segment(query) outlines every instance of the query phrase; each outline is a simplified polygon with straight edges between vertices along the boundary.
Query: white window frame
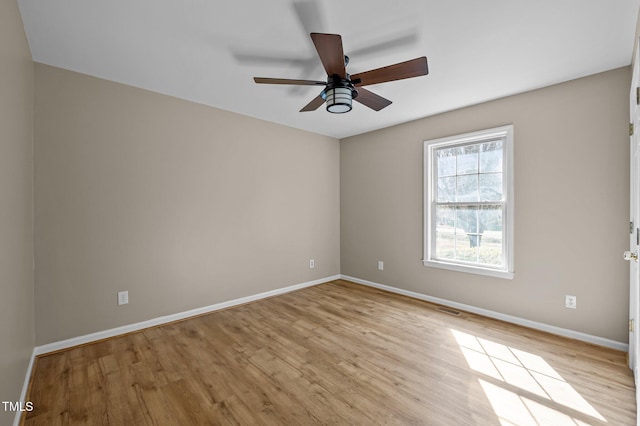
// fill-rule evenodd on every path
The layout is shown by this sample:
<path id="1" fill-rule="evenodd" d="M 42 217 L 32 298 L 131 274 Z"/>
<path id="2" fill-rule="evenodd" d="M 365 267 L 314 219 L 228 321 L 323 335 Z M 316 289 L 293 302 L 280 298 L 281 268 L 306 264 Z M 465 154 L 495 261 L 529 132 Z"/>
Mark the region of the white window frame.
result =
<path id="1" fill-rule="evenodd" d="M 424 235 L 423 262 L 425 266 L 508 279 L 512 279 L 514 275 L 514 184 L 513 161 L 513 125 L 508 125 L 495 128 L 431 140 L 424 141 Z M 435 175 L 436 168 L 434 164 L 436 150 L 448 146 L 456 146 L 480 143 L 497 138 L 504 138 L 503 157 L 503 199 L 500 203 L 503 207 L 503 250 L 505 257 L 503 268 L 493 268 L 482 265 L 475 265 L 471 263 L 460 263 L 452 261 L 445 261 L 434 258 L 435 248 L 435 210 L 436 204 L 434 198 L 437 183 Z"/>

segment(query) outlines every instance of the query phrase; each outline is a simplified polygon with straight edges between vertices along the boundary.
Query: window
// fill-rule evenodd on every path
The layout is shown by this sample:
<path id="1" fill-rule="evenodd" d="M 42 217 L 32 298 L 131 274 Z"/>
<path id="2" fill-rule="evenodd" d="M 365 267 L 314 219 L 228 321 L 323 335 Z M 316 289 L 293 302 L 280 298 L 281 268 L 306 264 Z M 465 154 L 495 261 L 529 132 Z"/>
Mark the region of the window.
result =
<path id="1" fill-rule="evenodd" d="M 424 218 L 424 264 L 427 266 L 513 279 L 513 125 L 497 128 L 424 142 L 425 199 Z"/>

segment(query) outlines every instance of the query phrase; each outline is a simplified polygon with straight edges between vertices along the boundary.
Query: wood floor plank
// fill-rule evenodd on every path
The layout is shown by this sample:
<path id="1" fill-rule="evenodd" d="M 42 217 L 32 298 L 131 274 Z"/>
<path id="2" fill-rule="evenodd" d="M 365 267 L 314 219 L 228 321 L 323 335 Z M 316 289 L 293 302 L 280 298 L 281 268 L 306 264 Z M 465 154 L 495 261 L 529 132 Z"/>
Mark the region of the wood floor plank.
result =
<path id="1" fill-rule="evenodd" d="M 205 315 L 38 357 L 35 363 L 28 395 L 36 410 L 25 413 L 22 420 L 25 425 L 285 425 L 341 424 L 357 425 L 394 424 L 439 425 L 630 425 L 635 424 L 635 387 L 624 353 L 463 312 L 457 317 L 439 311 L 433 304 L 339 280 Z"/>

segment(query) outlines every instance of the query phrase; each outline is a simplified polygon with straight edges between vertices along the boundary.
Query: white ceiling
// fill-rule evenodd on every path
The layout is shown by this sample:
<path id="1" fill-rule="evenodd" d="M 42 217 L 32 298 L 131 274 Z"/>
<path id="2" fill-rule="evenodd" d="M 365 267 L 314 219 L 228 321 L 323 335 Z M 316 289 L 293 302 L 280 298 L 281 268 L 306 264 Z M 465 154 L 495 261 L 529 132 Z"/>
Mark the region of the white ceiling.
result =
<path id="1" fill-rule="evenodd" d="M 346 2 L 331 0 L 255 0 L 233 1 L 199 0 L 18 0 L 34 61 L 158 92 L 282 124 L 340 138 L 353 135 L 611 69 L 630 64 L 640 0 L 398 0 L 353 0 Z M 366 87 L 394 103 L 378 113 L 356 102 L 353 111 L 343 115 L 330 114 L 322 107 L 313 112 L 297 112 L 320 92 L 320 88 L 254 84 L 252 76 L 321 80 L 327 78 L 308 35 L 310 31 L 342 34 L 345 54 L 351 56 L 347 71 L 352 74 L 427 55 L 430 75 Z"/>

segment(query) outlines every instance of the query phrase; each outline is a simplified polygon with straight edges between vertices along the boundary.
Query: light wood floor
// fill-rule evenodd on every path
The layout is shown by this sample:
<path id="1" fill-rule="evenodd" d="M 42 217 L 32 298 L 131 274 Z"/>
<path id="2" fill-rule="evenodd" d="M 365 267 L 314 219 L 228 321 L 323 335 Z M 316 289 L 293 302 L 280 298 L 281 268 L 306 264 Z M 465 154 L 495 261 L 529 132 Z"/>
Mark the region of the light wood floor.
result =
<path id="1" fill-rule="evenodd" d="M 37 358 L 27 400 L 34 402 L 35 410 L 22 417 L 25 425 L 85 424 L 90 425 L 273 425 L 343 424 L 348 425 L 400 424 L 449 425 L 636 425 L 633 377 L 623 353 L 465 313 L 457 317 L 437 310 L 435 305 L 343 281 L 334 281 L 272 298 Z"/>

